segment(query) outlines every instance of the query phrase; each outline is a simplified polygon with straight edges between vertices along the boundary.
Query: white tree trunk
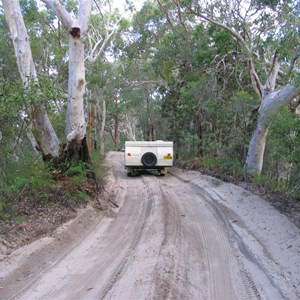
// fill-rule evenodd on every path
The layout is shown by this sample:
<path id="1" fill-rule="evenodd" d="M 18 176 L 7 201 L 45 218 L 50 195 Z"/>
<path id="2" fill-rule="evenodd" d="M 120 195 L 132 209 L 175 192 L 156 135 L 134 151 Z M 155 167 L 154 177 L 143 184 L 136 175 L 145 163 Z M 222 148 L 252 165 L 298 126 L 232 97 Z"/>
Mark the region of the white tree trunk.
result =
<path id="1" fill-rule="evenodd" d="M 36 153 L 38 153 L 39 146 L 34 137 L 34 134 L 33 136 L 31 125 L 29 129 L 28 127 L 27 133 L 27 137 Z"/>
<path id="2" fill-rule="evenodd" d="M 84 106 L 85 80 L 84 53 L 84 41 L 81 39 L 83 38 L 75 39 L 71 35 L 69 38 L 69 71 L 68 94 L 67 112 L 66 121 L 66 130 L 67 140 L 70 141 L 75 138 L 77 141 L 81 141 L 85 137 L 86 133 L 86 124 L 84 112 Z"/>
<path id="3" fill-rule="evenodd" d="M 79 6 L 77 17 L 73 18 L 62 5 L 59 0 L 43 0 L 43 2 L 49 6 L 55 13 L 69 33 L 69 70 L 68 93 L 67 113 L 66 122 L 66 131 L 67 141 L 70 143 L 75 140 L 79 145 L 86 136 L 86 123 L 84 113 L 84 96 L 86 83 L 85 78 L 84 51 L 84 38 L 86 37 L 91 10 L 92 0 L 78 0 Z"/>
<path id="4" fill-rule="evenodd" d="M 259 122 L 258 120 L 257 126 L 254 132 L 253 133 L 249 146 L 246 162 L 247 172 L 251 174 L 260 174 L 262 170 L 263 165 L 264 151 L 265 151 L 266 139 L 268 131 L 268 125 L 267 128 L 264 124 L 264 119 L 259 117 Z"/>
<path id="5" fill-rule="evenodd" d="M 3 0 L 2 2 L 5 15 L 12 37 L 19 72 L 25 89 L 29 89 L 33 84 L 37 86 L 38 82 L 35 66 L 33 60 L 28 36 L 18 0 Z M 40 104 L 33 104 L 30 108 L 30 112 L 34 136 L 45 159 L 46 158 L 57 157 L 59 154 L 59 141 L 46 113 Z"/>
<path id="6" fill-rule="evenodd" d="M 125 130 L 124 130 L 130 141 L 136 141 L 136 125 L 135 127 L 136 122 L 133 117 L 131 119 L 130 117 L 127 113 L 125 116 Z"/>
<path id="7" fill-rule="evenodd" d="M 272 119 L 281 105 L 286 104 L 290 102 L 296 97 L 300 94 L 300 88 L 296 88 L 290 85 L 286 85 L 286 86 L 267 95 L 263 100 L 258 112 L 259 114 L 257 126 L 252 136 L 249 146 L 246 162 L 247 171 L 251 174 L 260 174 L 262 170 L 263 164 L 264 152 L 266 141 L 267 134 L 269 125 Z"/>

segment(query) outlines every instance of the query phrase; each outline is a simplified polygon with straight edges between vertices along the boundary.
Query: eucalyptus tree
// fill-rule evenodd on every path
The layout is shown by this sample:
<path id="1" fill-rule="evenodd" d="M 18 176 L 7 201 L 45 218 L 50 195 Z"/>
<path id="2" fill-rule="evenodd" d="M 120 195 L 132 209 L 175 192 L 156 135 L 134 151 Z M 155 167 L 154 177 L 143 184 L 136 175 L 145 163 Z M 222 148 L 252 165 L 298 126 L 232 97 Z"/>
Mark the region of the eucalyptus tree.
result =
<path id="1" fill-rule="evenodd" d="M 25 90 L 33 89 L 39 84 L 35 65 L 33 61 L 29 38 L 20 8 L 19 1 L 15 0 L 10 1 L 4 0 L 2 2 L 5 15 L 11 34 L 19 71 Z M 48 159 L 52 157 L 57 157 L 59 154 L 59 141 L 46 112 L 44 107 L 36 102 L 35 104 L 32 98 L 32 103 L 28 110 L 33 127 L 34 136 L 41 152 L 44 158 Z"/>
<path id="2" fill-rule="evenodd" d="M 17 97 L 18 93 L 23 93 L 22 87 L 22 83 L 20 82 L 18 70 L 15 59 L 11 39 L 9 35 L 9 31 L 4 15 L 0 12 L 0 40 L 1 38 L 0 51 L 1 55 L 0 62 L 0 145 L 1 157 L 0 168 L 4 173 L 2 166 L 7 164 L 9 160 L 8 157 L 10 153 L 14 153 L 17 148 L 14 145 L 14 141 L 19 139 L 17 138 L 21 136 L 21 132 L 20 128 L 24 129 L 22 117 L 20 113 L 24 108 L 22 103 L 16 100 L 19 98 Z"/>
<path id="3" fill-rule="evenodd" d="M 103 59 L 116 38 L 126 23 L 126 21 L 120 14 L 118 10 L 113 10 L 112 6 L 111 1 L 100 1 L 94 0 L 94 9 L 93 9 L 89 25 L 89 30 L 87 34 L 87 43 L 85 59 L 90 63 L 94 62 L 98 59 Z"/>
<path id="4" fill-rule="evenodd" d="M 123 56 L 119 62 L 120 66 L 119 70 L 122 75 L 123 81 L 121 94 L 124 104 L 124 113 L 122 125 L 122 132 L 128 132 L 131 140 L 133 140 L 137 138 L 150 141 L 163 138 L 163 132 L 161 124 L 160 111 L 160 96 L 158 92 L 158 87 L 161 81 L 155 76 L 152 64 L 152 58 L 142 57 L 135 53 L 136 57 L 133 59 Z"/>
<path id="5" fill-rule="evenodd" d="M 167 47 L 170 52 L 177 52 L 173 44 L 168 44 L 169 38 L 174 29 L 173 25 L 169 23 L 164 13 L 154 1 L 147 1 L 144 5 L 139 13 L 135 14 L 133 21 L 133 33 L 135 33 L 135 41 L 126 48 L 129 59 L 134 52 L 135 54 L 135 69 L 132 73 L 133 77 L 138 78 L 140 83 L 137 88 L 144 91 L 143 107 L 146 113 L 141 121 L 144 129 L 144 135 L 146 139 L 152 139 L 154 134 L 154 138 L 175 139 L 176 148 L 179 143 L 179 138 L 174 138 L 174 135 L 169 132 L 166 125 L 169 119 L 162 117 L 163 109 L 158 109 L 158 105 L 161 106 L 165 90 L 171 87 L 169 80 L 171 78 L 166 74 L 170 74 L 172 68 L 176 69 L 180 63 L 175 57 L 168 57 L 164 56 L 165 59 L 160 59 L 161 48 Z M 178 128 L 172 124 L 175 134 Z M 134 85 L 134 80 L 131 81 Z M 172 89 L 176 87 L 173 85 Z"/>
<path id="6" fill-rule="evenodd" d="M 203 133 L 205 120 L 204 107 L 208 99 L 214 98 L 220 107 L 220 99 L 215 96 L 220 95 L 229 84 L 231 77 L 228 70 L 226 74 L 222 68 L 225 63 L 229 65 L 227 53 L 235 49 L 235 44 L 229 34 L 217 30 L 211 26 L 207 28 L 195 21 L 193 17 L 186 18 L 172 1 L 165 2 L 159 1 L 147 2 L 141 12 L 142 17 L 138 25 L 142 28 L 138 42 L 151 44 L 149 59 L 155 72 L 155 76 L 159 79 L 159 92 L 162 98 L 162 111 L 164 121 L 168 122 L 169 128 L 168 137 L 174 140 L 177 148 L 186 154 L 188 149 L 196 149 L 196 142 L 199 146 L 195 154 L 203 154 L 204 145 L 199 144 L 204 142 Z M 213 113 L 210 113 L 210 122 L 216 125 L 218 118 L 212 117 Z M 223 45 L 221 50 L 216 47 L 218 43 Z M 220 140 L 220 133 L 213 138 Z M 209 154 L 211 149 L 206 148 Z"/>
<path id="7" fill-rule="evenodd" d="M 117 9 L 113 9 L 111 1 L 94 1 L 94 9 L 92 12 L 89 28 L 86 51 L 86 64 L 88 72 L 88 90 L 89 98 L 93 101 L 88 101 L 89 121 L 88 119 L 89 129 L 89 137 L 88 141 L 90 150 L 93 143 L 94 147 L 99 139 L 100 145 L 100 152 L 104 156 L 105 130 L 107 119 L 107 115 L 112 97 L 109 91 L 112 87 L 109 81 L 112 75 L 114 61 L 113 53 L 114 41 L 120 38 L 123 32 L 127 30 L 128 25 L 128 21 L 122 17 Z"/>
<path id="8" fill-rule="evenodd" d="M 268 128 L 271 121 L 269 117 L 271 113 L 275 113 L 282 104 L 287 103 L 291 103 L 300 93 L 299 83 L 295 82 L 296 65 L 299 54 L 299 16 L 295 12 L 296 1 L 249 1 L 243 0 L 225 1 L 192 1 L 188 0 L 182 2 L 176 1 L 177 10 L 181 15 L 186 14 L 192 15 L 200 21 L 208 22 L 226 30 L 240 44 L 247 59 L 247 66 L 253 88 L 257 95 L 261 99 L 261 103 L 257 109 L 258 113 L 258 120 L 257 125 L 250 142 L 246 163 L 248 172 L 260 174 L 262 170 L 264 153 Z M 156 0 L 161 3 L 163 0 Z"/>
<path id="9" fill-rule="evenodd" d="M 84 43 L 88 28 L 92 5 L 92 0 L 78 1 L 79 6 L 77 16 L 73 17 L 59 1 L 55 0 L 43 0 L 44 3 L 53 10 L 65 28 L 69 33 L 69 67 L 68 90 L 68 96 L 66 122 L 66 133 L 67 145 L 65 151 L 65 155 L 72 161 L 77 161 L 79 158 L 85 161 L 89 161 L 88 151 L 86 141 L 86 124 L 84 110 L 84 96 L 86 83 L 85 79 L 84 48 Z"/>
<path id="10" fill-rule="evenodd" d="M 120 131 L 131 139 L 139 138 L 140 139 L 151 140 L 161 138 L 161 130 L 159 130 L 160 122 L 157 97 L 158 93 L 158 86 L 161 80 L 156 75 L 153 68 L 152 61 L 156 51 L 159 39 L 163 37 L 165 25 L 160 22 L 160 10 L 150 3 L 145 3 L 143 8 L 133 16 L 132 22 L 128 24 L 127 30 L 123 31 L 114 41 L 114 46 L 112 49 L 112 53 L 116 60 L 116 71 L 121 82 L 120 91 L 120 100 L 122 103 L 122 110 L 123 112 L 120 124 Z"/>
<path id="11" fill-rule="evenodd" d="M 54 0 L 45 0 L 44 2 L 55 14 L 64 27 L 68 35 L 69 52 L 67 58 L 69 62 L 68 95 L 66 121 L 66 131 L 65 131 L 67 143 L 61 147 L 56 134 L 49 120 L 45 107 L 37 101 L 32 101 L 29 111 L 34 130 L 35 137 L 44 160 L 49 160 L 55 158 L 73 163 L 78 160 L 89 161 L 88 151 L 86 145 L 86 125 L 84 111 L 85 76 L 84 55 L 84 43 L 87 32 L 89 20 L 91 12 L 92 1 L 78 1 L 78 9 L 75 14 L 68 12 L 65 6 L 62 5 L 60 1 Z M 11 1 L 3 0 L 2 2 L 6 18 L 12 37 L 20 75 L 27 93 L 35 87 L 38 96 L 41 92 L 41 87 L 32 55 L 29 38 L 21 11 L 19 1 L 15 0 Z"/>

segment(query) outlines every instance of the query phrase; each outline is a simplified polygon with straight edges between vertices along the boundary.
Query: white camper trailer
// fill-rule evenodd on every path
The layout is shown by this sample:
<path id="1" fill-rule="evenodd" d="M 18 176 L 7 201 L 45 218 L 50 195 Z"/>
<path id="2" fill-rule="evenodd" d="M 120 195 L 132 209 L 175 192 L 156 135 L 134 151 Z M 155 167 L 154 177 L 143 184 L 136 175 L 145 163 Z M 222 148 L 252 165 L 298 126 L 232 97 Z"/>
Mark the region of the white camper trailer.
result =
<path id="1" fill-rule="evenodd" d="M 156 170 L 162 175 L 167 174 L 166 167 L 171 167 L 173 164 L 173 142 L 165 141 L 125 141 L 125 167 L 127 171 L 128 176 L 130 176 L 135 172 L 139 170 Z"/>

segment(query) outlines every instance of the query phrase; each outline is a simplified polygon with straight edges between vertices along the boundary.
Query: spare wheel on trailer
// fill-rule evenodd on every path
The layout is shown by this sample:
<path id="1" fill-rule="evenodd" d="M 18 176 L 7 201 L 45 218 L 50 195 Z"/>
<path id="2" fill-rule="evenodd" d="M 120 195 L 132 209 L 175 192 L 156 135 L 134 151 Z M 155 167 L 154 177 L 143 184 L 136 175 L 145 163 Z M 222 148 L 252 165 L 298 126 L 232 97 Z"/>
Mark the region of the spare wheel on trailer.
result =
<path id="1" fill-rule="evenodd" d="M 149 168 L 153 167 L 155 166 L 157 162 L 157 158 L 155 154 L 151 152 L 147 152 L 142 156 L 141 161 L 144 167 Z"/>

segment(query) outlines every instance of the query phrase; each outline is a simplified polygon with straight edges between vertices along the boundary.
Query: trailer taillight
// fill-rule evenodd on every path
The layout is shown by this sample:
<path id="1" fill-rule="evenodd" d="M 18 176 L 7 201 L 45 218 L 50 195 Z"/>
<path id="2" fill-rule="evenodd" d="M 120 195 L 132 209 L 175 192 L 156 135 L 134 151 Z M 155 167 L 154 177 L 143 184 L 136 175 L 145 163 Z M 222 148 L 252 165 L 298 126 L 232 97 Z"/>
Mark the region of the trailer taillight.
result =
<path id="1" fill-rule="evenodd" d="M 166 153 L 168 154 L 164 155 L 164 159 L 172 159 L 172 154 L 170 153 Z"/>

